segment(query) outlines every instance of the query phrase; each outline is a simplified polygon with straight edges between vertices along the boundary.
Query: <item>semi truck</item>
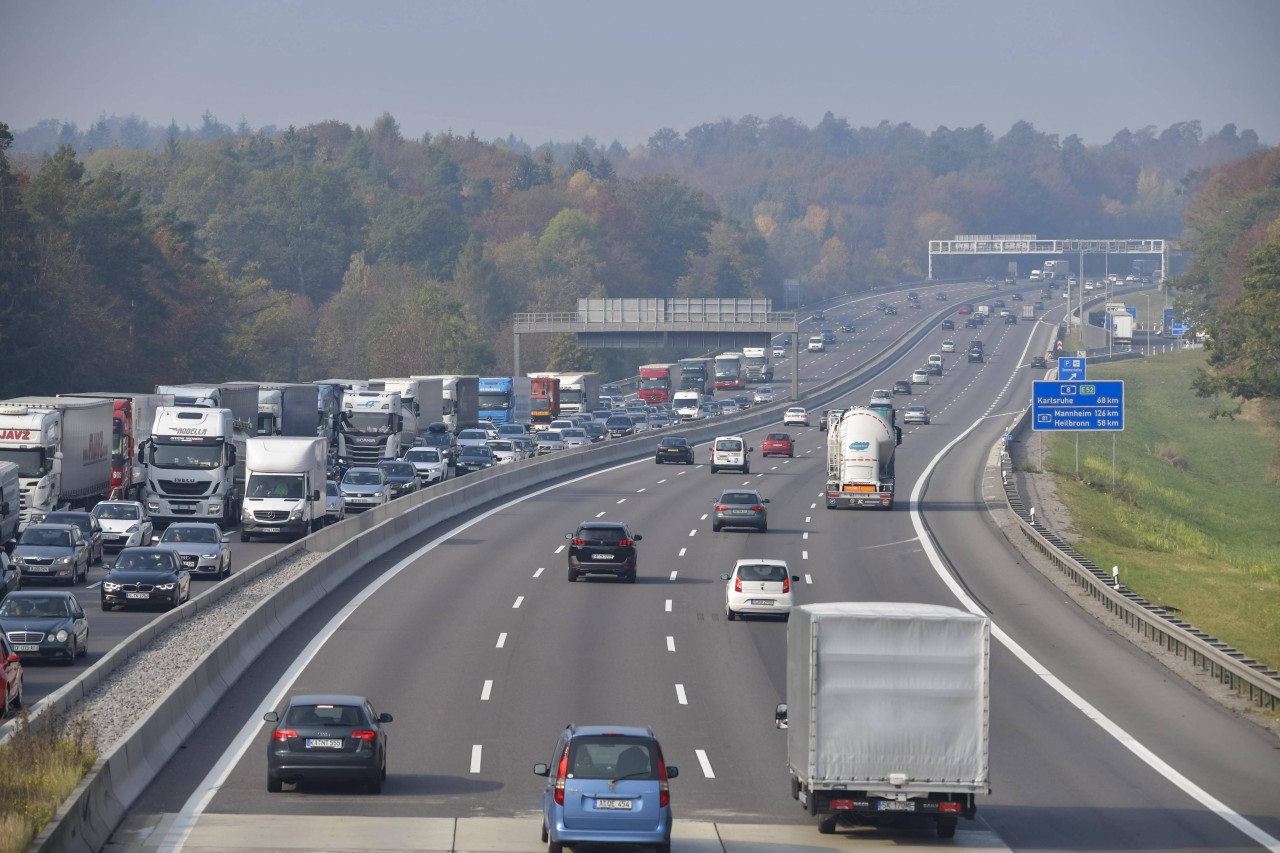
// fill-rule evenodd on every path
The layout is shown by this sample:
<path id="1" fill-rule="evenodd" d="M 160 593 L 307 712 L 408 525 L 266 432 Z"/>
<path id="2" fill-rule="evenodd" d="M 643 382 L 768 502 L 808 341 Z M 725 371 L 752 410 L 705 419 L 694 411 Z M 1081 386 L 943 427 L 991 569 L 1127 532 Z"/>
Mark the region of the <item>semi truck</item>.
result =
<path id="1" fill-rule="evenodd" d="M 1067 281 L 1070 275 L 1070 270 L 1069 261 L 1065 260 L 1050 260 L 1044 262 L 1042 266 L 1042 280 L 1048 280 Z"/>
<path id="2" fill-rule="evenodd" d="M 440 421 L 446 424 L 451 431 L 456 433 L 466 425 L 473 424 L 479 420 L 479 377 L 475 375 L 428 375 L 411 377 L 417 379 L 441 380 L 442 386 L 442 415 Z"/>
<path id="3" fill-rule="evenodd" d="M 413 446 L 416 438 L 427 431 L 430 424 L 438 421 L 443 412 L 443 383 L 440 379 L 399 377 L 372 379 L 369 383 L 369 391 L 398 392 L 401 402 L 400 453 Z"/>
<path id="4" fill-rule="evenodd" d="M 901 440 L 901 433 L 879 413 L 867 407 L 854 407 L 843 413 L 838 422 L 828 424 L 826 504 L 828 509 L 873 507 L 892 510 L 894 496 L 894 465 L 896 449 Z"/>
<path id="5" fill-rule="evenodd" d="M 317 420 L 319 403 L 316 386 L 312 384 L 280 383 L 258 385 L 258 410 L 254 434 L 260 436 L 312 437 L 319 434 Z"/>
<path id="6" fill-rule="evenodd" d="M 338 428 L 337 464 L 342 467 L 376 466 L 380 460 L 398 458 L 401 451 L 402 405 L 399 393 L 365 390 L 344 393 Z"/>
<path id="7" fill-rule="evenodd" d="M 249 434 L 241 428 L 230 409 L 176 405 L 157 409 L 150 439 L 140 448 L 139 455 L 147 464 L 146 507 L 155 522 L 204 521 L 229 527 L 239 518 L 244 485 L 245 449 Z"/>
<path id="8" fill-rule="evenodd" d="M 479 377 L 479 416 L 481 420 L 488 420 L 496 426 L 509 423 L 526 424 L 530 423 L 531 403 L 531 380 L 527 377 Z M 566 375 L 560 375 L 561 407 L 562 413 L 568 412 L 566 400 Z"/>
<path id="9" fill-rule="evenodd" d="M 173 405 L 172 397 L 164 394 L 96 392 L 85 392 L 57 396 L 111 400 L 113 405 L 112 421 L 113 425 L 111 457 L 112 473 L 109 497 L 130 500 L 140 500 L 145 486 L 145 466 L 136 461 L 137 450 L 150 436 L 156 409 L 162 406 Z"/>
<path id="10" fill-rule="evenodd" d="M 726 352 L 716 356 L 714 364 L 714 389 L 719 390 L 738 390 L 744 386 L 742 371 L 742 352 Z"/>
<path id="11" fill-rule="evenodd" d="M 767 383 L 773 381 L 773 369 L 771 361 L 771 349 L 760 347 L 743 347 L 743 363 L 746 380 L 750 382 Z"/>
<path id="12" fill-rule="evenodd" d="M 317 397 L 316 412 L 316 435 L 325 437 L 331 458 L 336 453 L 338 424 L 341 412 L 341 402 L 345 390 L 342 385 L 331 382 L 318 381 L 312 383 L 316 390 Z"/>
<path id="13" fill-rule="evenodd" d="M 541 431 L 547 429 L 552 421 L 560 416 L 560 378 L 552 374 L 530 374 L 531 394 L 530 422 L 533 429 Z"/>
<path id="14" fill-rule="evenodd" d="M 1113 345 L 1122 346 L 1132 345 L 1133 341 L 1134 317 L 1126 310 L 1108 313 L 1111 335 L 1111 341 Z"/>
<path id="15" fill-rule="evenodd" d="M 562 415 L 578 413 L 590 413 L 596 410 L 599 400 L 599 377 L 597 373 L 590 372 L 586 373 L 557 373 L 560 380 L 560 406 Z"/>
<path id="16" fill-rule="evenodd" d="M 1033 304 L 1023 304 L 1021 307 L 1021 318 L 1024 320 L 1035 320 L 1035 309 Z"/>
<path id="17" fill-rule="evenodd" d="M 640 366 L 639 370 L 640 381 L 637 396 L 648 404 L 653 405 L 671 402 L 680 380 L 680 364 L 649 364 Z"/>
<path id="18" fill-rule="evenodd" d="M 19 528 L 41 521 L 47 513 L 64 508 L 89 508 L 110 494 L 112 475 L 111 449 L 113 400 L 31 396 L 0 401 L 0 462 L 12 462 L 18 466 L 20 499 Z"/>
<path id="19" fill-rule="evenodd" d="M 251 435 L 255 433 L 258 413 L 258 384 L 253 382 L 227 382 L 223 383 L 196 383 L 156 386 L 155 393 L 173 396 L 174 406 L 187 406 L 209 408 L 224 408 L 231 411 L 235 430 Z"/>
<path id="20" fill-rule="evenodd" d="M 322 527 L 326 513 L 327 447 L 323 437 L 257 436 L 246 441 L 246 481 L 241 521 L 241 542 L 249 542 L 253 537 L 272 536 L 289 536 L 297 540 Z"/>
<path id="21" fill-rule="evenodd" d="M 892 602 L 831 602 L 794 607 L 787 622 L 786 702 L 775 710 L 776 727 L 785 729 L 791 794 L 819 823 L 820 833 L 833 833 L 839 821 L 880 824 L 905 816 L 933 818 L 938 837 L 953 838 L 959 818 L 974 819 L 978 796 L 990 794 L 989 761 L 990 620 L 985 616 L 941 605 Z"/>
<path id="22" fill-rule="evenodd" d="M 679 391 L 696 391 L 699 395 L 714 393 L 714 359 L 709 357 L 684 358 L 679 361 L 680 382 Z"/>

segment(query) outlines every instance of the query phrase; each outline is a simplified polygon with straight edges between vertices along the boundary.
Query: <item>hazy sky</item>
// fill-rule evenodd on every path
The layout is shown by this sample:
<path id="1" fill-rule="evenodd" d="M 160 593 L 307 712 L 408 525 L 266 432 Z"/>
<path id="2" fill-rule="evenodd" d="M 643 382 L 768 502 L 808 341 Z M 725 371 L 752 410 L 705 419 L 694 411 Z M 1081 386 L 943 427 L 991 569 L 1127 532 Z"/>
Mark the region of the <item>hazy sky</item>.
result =
<path id="1" fill-rule="evenodd" d="M 539 2 L 341 0 L 0 0 L 0 120 L 21 131 L 48 117 L 87 126 L 104 113 L 197 127 L 206 109 L 225 124 L 300 126 L 331 118 L 368 127 L 387 110 L 409 138 L 447 130 L 488 140 L 513 133 L 532 144 L 583 138 L 634 146 L 665 126 L 681 131 L 724 118 L 789 116 L 813 127 L 828 109 L 856 126 L 903 121 L 925 130 L 983 123 L 999 137 L 1020 118 L 1045 131 L 1103 144 L 1120 129 L 1200 119 L 1207 134 L 1230 122 L 1255 130 L 1268 145 L 1280 142 L 1280 2 L 1276 0 L 832 0 L 828 2 L 543 0 Z"/>

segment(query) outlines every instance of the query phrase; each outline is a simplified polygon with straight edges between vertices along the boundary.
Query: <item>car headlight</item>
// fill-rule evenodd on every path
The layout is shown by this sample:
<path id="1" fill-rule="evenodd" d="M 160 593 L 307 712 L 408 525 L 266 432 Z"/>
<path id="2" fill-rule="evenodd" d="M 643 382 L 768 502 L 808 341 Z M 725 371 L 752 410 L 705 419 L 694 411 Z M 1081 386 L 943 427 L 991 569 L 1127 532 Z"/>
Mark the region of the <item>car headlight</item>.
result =
<path id="1" fill-rule="evenodd" d="M 104 580 L 102 586 L 103 590 L 107 592 L 115 592 L 120 590 L 122 586 L 120 583 L 112 582 Z"/>
<path id="2" fill-rule="evenodd" d="M 68 565 L 72 563 L 72 557 L 60 557 L 53 561 L 54 565 Z"/>
<path id="3" fill-rule="evenodd" d="M 54 638 L 57 642 L 62 643 L 66 642 L 69 636 L 68 632 L 64 629 L 60 629 L 54 636 Z"/>
<path id="4" fill-rule="evenodd" d="M 25 565 L 26 561 L 24 556 L 16 553 L 11 556 L 11 560 L 14 564 L 19 565 Z"/>
<path id="5" fill-rule="evenodd" d="M 302 517 L 302 510 L 294 510 L 290 515 L 290 521 L 299 521 Z M 207 556 L 217 556 L 215 555 L 204 555 Z"/>
<path id="6" fill-rule="evenodd" d="M 127 535 L 130 535 L 139 532 L 141 526 L 137 524 L 132 524 L 123 532 Z"/>
<path id="7" fill-rule="evenodd" d="M 204 554 L 200 555 L 200 559 L 206 559 L 210 560 L 219 558 L 217 553 L 210 553 L 208 554 Z"/>
<path id="8" fill-rule="evenodd" d="M 385 496 L 385 490 L 379 490 L 374 492 L 373 492 L 372 496 L 376 498 L 381 498 Z"/>
<path id="9" fill-rule="evenodd" d="M 177 587 L 177 582 L 168 582 L 170 583 L 156 584 L 155 589 L 167 591 L 171 591 Z"/>

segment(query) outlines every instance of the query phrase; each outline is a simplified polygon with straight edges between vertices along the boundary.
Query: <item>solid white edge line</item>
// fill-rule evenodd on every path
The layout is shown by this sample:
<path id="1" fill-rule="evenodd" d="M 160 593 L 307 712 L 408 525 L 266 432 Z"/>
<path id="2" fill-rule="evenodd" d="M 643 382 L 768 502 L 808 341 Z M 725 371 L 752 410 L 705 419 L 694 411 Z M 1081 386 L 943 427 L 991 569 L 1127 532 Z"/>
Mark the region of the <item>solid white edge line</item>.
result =
<path id="1" fill-rule="evenodd" d="M 1183 775 L 1079 695 L 1045 667 L 992 621 L 992 636 L 1010 651 L 1034 674 L 1084 715 L 1138 758 L 1209 811 L 1273 853 L 1280 853 L 1280 841 L 1243 817 Z M 970 435 L 987 417 L 976 419 L 973 424 L 941 449 L 926 466 L 915 483 L 909 499 L 910 516 L 919 540 L 935 572 L 965 609 L 979 615 L 987 615 L 963 589 L 947 569 L 925 527 L 919 510 L 921 494 L 933 470 L 953 447 Z M 1019 363 L 1023 362 L 1031 342 L 1029 338 Z"/>
<path id="2" fill-rule="evenodd" d="M 159 847 L 166 851 L 180 850 L 200 816 L 223 785 L 234 767 L 254 743 L 263 724 L 262 715 L 277 708 L 300 675 L 325 645 L 353 613 L 392 579 L 423 556 L 464 531 L 515 505 L 566 486 L 589 479 L 601 473 L 622 469 L 649 460 L 639 459 L 558 482 L 491 508 L 447 531 L 391 566 L 358 593 L 329 620 L 317 633 L 272 688 L 267 699 L 258 706 L 219 759 L 193 791 L 174 820 Z M 478 762 L 480 745 L 473 746 L 473 759 Z M 667 600 L 667 610 L 671 610 L 671 601 Z M 566 547 L 562 545 L 555 552 L 559 553 Z"/>
<path id="3" fill-rule="evenodd" d="M 715 778 L 715 775 L 705 751 L 706 750 L 698 749 L 695 752 L 705 777 L 709 779 Z"/>

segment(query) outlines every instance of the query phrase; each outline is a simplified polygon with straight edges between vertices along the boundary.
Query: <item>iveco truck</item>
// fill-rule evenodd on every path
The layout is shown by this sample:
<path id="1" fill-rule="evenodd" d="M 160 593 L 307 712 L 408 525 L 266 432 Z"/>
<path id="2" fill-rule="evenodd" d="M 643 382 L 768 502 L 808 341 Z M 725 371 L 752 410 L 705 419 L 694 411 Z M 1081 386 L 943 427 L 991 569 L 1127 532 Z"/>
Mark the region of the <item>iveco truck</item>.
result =
<path id="1" fill-rule="evenodd" d="M 210 522 L 229 528 L 239 517 L 244 479 L 244 454 L 248 433 L 238 428 L 230 409 L 193 406 L 174 406 L 157 409 L 150 439 L 140 452 L 147 466 L 146 506 L 149 514 L 155 522 L 197 521 Z"/>

